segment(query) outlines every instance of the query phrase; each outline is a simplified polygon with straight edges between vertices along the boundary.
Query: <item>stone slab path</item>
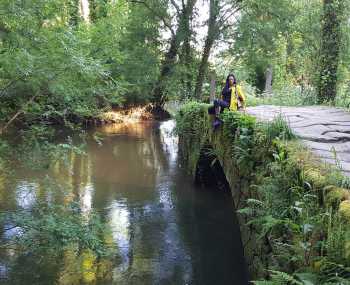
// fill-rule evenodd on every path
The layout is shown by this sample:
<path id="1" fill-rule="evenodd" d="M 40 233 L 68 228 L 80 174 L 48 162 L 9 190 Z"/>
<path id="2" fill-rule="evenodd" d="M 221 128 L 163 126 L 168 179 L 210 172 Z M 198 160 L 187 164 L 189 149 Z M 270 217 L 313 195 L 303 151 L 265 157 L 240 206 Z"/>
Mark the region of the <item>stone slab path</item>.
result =
<path id="1" fill-rule="evenodd" d="M 264 105 L 260 106 L 247 108 L 247 112 L 257 118 L 258 120 L 269 121 L 281 114 L 293 131 L 311 151 L 317 155 L 326 162 L 334 165 L 339 164 L 343 173 L 350 178 L 350 113 L 338 108 L 321 106 L 295 107 L 283 107 L 277 106 Z"/>

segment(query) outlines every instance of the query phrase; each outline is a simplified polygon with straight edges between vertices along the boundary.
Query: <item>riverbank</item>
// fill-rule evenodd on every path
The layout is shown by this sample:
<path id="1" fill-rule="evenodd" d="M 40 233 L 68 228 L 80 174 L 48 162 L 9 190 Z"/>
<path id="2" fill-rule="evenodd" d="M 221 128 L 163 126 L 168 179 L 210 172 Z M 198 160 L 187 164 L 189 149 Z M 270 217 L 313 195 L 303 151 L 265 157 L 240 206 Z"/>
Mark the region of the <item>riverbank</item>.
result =
<path id="1" fill-rule="evenodd" d="M 121 108 L 102 113 L 101 115 L 96 118 L 92 118 L 89 122 L 96 122 L 101 124 L 110 123 L 122 123 L 135 122 L 155 120 L 163 120 L 168 119 L 171 117 L 170 113 L 166 110 L 162 108 L 154 106 L 151 104 L 146 104 L 148 105 L 128 108 Z"/>
<path id="2" fill-rule="evenodd" d="M 88 126 L 94 126 L 107 124 L 136 122 L 157 120 L 158 121 L 169 119 L 171 115 L 166 109 L 150 104 L 140 106 L 136 106 L 113 108 L 108 111 L 103 111 L 93 116 L 80 116 L 72 114 L 70 115 L 56 117 L 54 116 L 49 117 L 47 116 L 31 118 L 29 120 L 25 117 L 11 118 L 9 121 L 0 123 L 0 135 L 6 132 L 12 125 L 19 129 L 27 128 L 25 126 L 42 125 L 54 125 L 71 126 L 75 125 Z"/>

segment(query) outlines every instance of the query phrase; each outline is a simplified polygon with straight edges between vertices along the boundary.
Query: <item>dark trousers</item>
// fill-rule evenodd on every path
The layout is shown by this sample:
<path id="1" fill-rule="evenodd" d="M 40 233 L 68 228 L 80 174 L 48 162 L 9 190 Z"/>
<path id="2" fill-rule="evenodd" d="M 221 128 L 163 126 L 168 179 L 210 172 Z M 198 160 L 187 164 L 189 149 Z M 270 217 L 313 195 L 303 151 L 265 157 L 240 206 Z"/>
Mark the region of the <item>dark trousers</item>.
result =
<path id="1" fill-rule="evenodd" d="M 215 99 L 214 102 L 214 106 L 209 107 L 208 109 L 208 113 L 212 115 L 218 115 L 216 111 L 217 108 L 220 107 L 221 107 L 220 113 L 221 112 L 223 112 L 224 108 L 229 108 L 229 103 L 223 100 L 217 99 Z"/>
<path id="2" fill-rule="evenodd" d="M 217 99 L 215 99 L 214 102 L 214 107 L 219 107 L 219 106 L 223 108 L 228 108 L 230 104 L 227 102 L 223 100 Z"/>

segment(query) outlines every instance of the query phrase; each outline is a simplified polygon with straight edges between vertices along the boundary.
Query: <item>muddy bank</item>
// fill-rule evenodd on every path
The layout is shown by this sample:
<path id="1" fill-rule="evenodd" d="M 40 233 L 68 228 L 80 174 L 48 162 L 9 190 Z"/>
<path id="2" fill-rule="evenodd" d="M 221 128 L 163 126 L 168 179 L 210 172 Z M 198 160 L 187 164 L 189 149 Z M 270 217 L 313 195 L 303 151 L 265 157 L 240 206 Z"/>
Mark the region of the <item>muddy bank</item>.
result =
<path id="1" fill-rule="evenodd" d="M 153 104 L 149 104 L 145 106 L 141 106 L 126 108 L 114 108 L 113 110 L 106 112 L 95 118 L 88 119 L 87 123 L 97 124 L 118 123 L 132 122 L 145 121 L 158 120 L 160 121 L 168 119 L 171 117 L 170 113 L 166 110 L 160 107 L 152 105 Z"/>
<path id="2" fill-rule="evenodd" d="M 37 125 L 51 125 L 62 126 L 60 125 L 69 126 L 77 125 L 88 126 L 95 126 L 107 124 L 137 122 L 158 120 L 156 121 L 162 121 L 170 118 L 171 116 L 169 112 L 163 108 L 149 104 L 142 106 L 137 106 L 122 108 L 114 108 L 109 111 L 103 112 L 95 116 L 90 116 L 82 117 L 75 114 L 68 114 L 64 117 L 60 116 L 40 117 L 36 118 L 18 117 L 10 122 L 0 122 L 0 135 L 6 133 L 13 127 L 16 129 L 24 129 L 30 126 Z"/>

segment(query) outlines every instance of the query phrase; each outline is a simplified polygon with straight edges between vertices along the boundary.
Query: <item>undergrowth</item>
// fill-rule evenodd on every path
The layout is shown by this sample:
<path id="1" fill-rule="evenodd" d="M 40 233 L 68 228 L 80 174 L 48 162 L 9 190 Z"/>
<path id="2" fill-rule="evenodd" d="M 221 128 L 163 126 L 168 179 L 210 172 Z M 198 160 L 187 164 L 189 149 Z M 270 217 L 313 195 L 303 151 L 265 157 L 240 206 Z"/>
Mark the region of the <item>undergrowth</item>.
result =
<path id="1" fill-rule="evenodd" d="M 350 195 L 348 189 L 344 189 L 343 180 L 338 172 L 323 166 L 305 149 L 296 141 L 294 135 L 281 115 L 269 123 L 257 123 L 252 116 L 236 112 L 225 112 L 220 116 L 224 123 L 221 130 L 213 132 L 206 111 L 207 106 L 191 103 L 180 110 L 177 116 L 177 131 L 180 136 L 181 145 L 188 157 L 205 143 L 211 142 L 223 150 L 217 152 L 221 161 L 230 160 L 234 166 L 228 175 L 229 181 L 240 182 L 243 188 L 239 191 L 246 193 L 244 204 L 237 212 L 247 220 L 246 226 L 255 231 L 256 238 L 270 248 L 268 268 L 259 276 L 268 275 L 261 281 L 255 281 L 256 284 L 350 284 Z M 197 160 L 193 159 L 188 161 L 191 169 Z"/>

